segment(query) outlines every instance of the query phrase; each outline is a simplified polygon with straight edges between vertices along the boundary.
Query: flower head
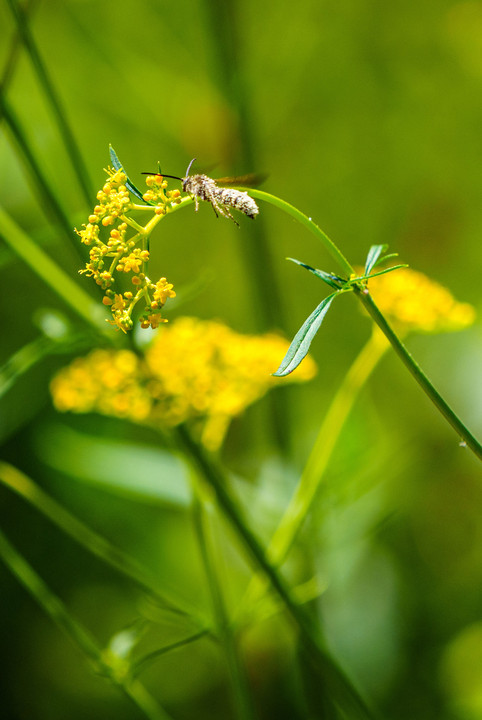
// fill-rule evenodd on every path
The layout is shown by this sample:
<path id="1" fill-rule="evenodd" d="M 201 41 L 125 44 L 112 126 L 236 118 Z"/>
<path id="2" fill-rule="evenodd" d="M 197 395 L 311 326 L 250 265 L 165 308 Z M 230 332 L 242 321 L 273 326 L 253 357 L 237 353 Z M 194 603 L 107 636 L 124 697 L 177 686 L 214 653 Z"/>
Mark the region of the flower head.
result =
<path id="1" fill-rule="evenodd" d="M 270 374 L 277 361 L 287 350 L 288 342 L 276 334 L 256 335 L 240 335 L 219 321 L 204 321 L 189 317 L 183 317 L 161 329 L 141 360 L 129 351 L 96 350 L 83 358 L 79 358 L 58 373 L 50 386 L 56 408 L 62 411 L 86 412 L 95 411 L 152 425 L 166 427 L 189 421 L 200 425 L 203 443 L 213 449 L 219 446 L 232 418 L 238 415 L 275 385 L 276 381 Z M 300 368 L 287 378 L 287 382 L 311 380 L 317 369 L 309 356 Z M 123 298 L 116 298 L 117 312 L 123 314 Z"/>
<path id="2" fill-rule="evenodd" d="M 395 324 L 405 331 L 413 331 L 434 333 L 460 330 L 472 324 L 475 319 L 475 310 L 470 304 L 457 302 L 448 290 L 423 274 L 407 267 L 369 279 L 369 290 L 379 308 Z"/>
<path id="3" fill-rule="evenodd" d="M 144 228 L 128 216 L 140 208 L 132 203 L 127 186 L 128 182 L 124 171 L 107 168 L 108 179 L 97 194 L 97 203 L 81 231 L 76 231 L 84 244 L 90 247 L 89 261 L 80 273 L 92 278 L 106 292 L 102 303 L 112 311 L 111 324 L 124 332 L 132 330 L 134 309 L 141 298 L 146 304 L 144 313 L 140 318 L 141 328 L 155 328 L 166 321 L 160 313 L 167 300 L 175 296 L 173 285 L 164 278 L 152 283 L 147 274 L 149 252 L 146 248 L 146 239 L 152 227 L 152 221 Z M 179 190 L 167 191 L 167 180 L 159 176 L 147 178 L 150 196 L 146 200 L 154 203 L 155 207 L 149 208 L 155 215 L 164 214 L 181 201 Z M 129 277 L 130 287 L 135 286 L 135 293 L 118 288 L 120 273 Z"/>

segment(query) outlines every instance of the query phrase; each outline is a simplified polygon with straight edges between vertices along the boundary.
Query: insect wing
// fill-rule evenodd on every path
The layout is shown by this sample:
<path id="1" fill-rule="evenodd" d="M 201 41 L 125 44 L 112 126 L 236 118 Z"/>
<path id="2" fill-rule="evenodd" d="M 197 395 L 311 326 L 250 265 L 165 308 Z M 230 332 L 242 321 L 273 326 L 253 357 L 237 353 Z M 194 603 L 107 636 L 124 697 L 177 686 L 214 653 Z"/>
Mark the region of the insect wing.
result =
<path id="1" fill-rule="evenodd" d="M 217 185 L 226 187 L 239 186 L 256 186 L 262 183 L 268 177 L 267 173 L 251 173 L 245 175 L 239 176 L 216 178 L 214 180 Z"/>

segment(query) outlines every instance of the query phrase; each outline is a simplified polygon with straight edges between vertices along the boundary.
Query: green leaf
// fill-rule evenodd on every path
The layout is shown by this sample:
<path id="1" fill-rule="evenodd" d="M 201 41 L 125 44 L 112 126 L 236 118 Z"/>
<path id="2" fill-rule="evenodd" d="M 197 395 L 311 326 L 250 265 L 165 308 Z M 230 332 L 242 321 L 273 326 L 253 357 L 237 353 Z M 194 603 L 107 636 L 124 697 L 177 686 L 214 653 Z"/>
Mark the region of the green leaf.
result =
<path id="1" fill-rule="evenodd" d="M 312 267 L 300 261 L 293 258 L 286 258 L 289 260 L 297 264 L 311 272 L 318 277 L 331 287 L 338 290 L 346 283 L 346 280 L 340 277 Z"/>
<path id="2" fill-rule="evenodd" d="M 112 164 L 115 170 L 120 170 L 125 173 L 126 177 L 126 186 L 130 192 L 145 203 L 145 201 L 141 192 L 132 182 L 129 178 L 112 145 L 109 145 L 109 152 Z M 152 205 L 152 203 L 147 203 L 148 204 Z"/>
<path id="3" fill-rule="evenodd" d="M 391 272 L 395 270 L 409 267 L 409 265 L 407 264 L 400 264 L 398 265 L 389 267 L 377 272 L 370 275 L 370 279 L 377 276 L 385 274 Z"/>
<path id="4" fill-rule="evenodd" d="M 365 275 L 369 275 L 374 266 L 379 262 L 381 254 L 389 247 L 385 244 L 380 245 L 372 245 L 369 250 L 366 261 L 365 266 Z"/>
<path id="5" fill-rule="evenodd" d="M 339 294 L 340 290 L 338 290 L 325 298 L 307 319 L 295 336 L 284 358 L 276 372 L 273 373 L 274 376 L 281 377 L 288 375 L 298 366 L 307 354 L 312 341 L 322 322 L 334 298 Z"/>

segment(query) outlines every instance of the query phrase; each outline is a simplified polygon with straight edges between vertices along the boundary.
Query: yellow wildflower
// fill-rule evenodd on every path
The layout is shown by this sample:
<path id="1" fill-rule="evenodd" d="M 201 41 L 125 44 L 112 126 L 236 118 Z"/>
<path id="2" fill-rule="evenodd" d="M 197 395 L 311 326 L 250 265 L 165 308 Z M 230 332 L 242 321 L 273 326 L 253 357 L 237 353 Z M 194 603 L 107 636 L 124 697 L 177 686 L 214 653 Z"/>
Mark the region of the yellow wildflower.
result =
<path id="1" fill-rule="evenodd" d="M 112 311 L 111 324 L 125 333 L 133 327 L 132 317 L 136 304 L 142 299 L 145 303 L 144 313 L 140 319 L 141 326 L 155 328 L 166 321 L 161 315 L 161 310 L 167 299 L 174 297 L 173 285 L 163 277 L 155 284 L 148 278 L 146 266 L 149 260 L 149 251 L 143 247 L 135 247 L 138 243 L 146 244 L 146 236 L 136 221 L 126 222 L 127 216 L 136 210 L 126 186 L 127 177 L 123 171 L 107 168 L 108 179 L 96 196 L 97 203 L 88 217 L 88 221 L 80 231 L 75 230 L 84 244 L 90 246 L 89 261 L 80 273 L 92 278 L 106 293 L 102 303 Z M 166 191 L 167 182 L 161 178 L 160 182 L 156 180 L 153 198 L 162 207 L 175 205 L 180 200 L 179 191 Z M 136 290 L 135 294 L 116 290 L 116 272 L 131 273 L 131 281 Z M 153 207 L 152 212 L 158 209 Z"/>
<path id="2" fill-rule="evenodd" d="M 164 305 L 168 298 L 172 298 L 176 296 L 176 294 L 173 290 L 173 284 L 167 282 L 167 278 L 163 277 L 156 283 L 155 289 L 153 295 L 154 301 L 158 304 L 151 306 L 155 307 L 159 304 Z"/>
<path id="3" fill-rule="evenodd" d="M 433 333 L 460 330 L 472 324 L 475 319 L 475 310 L 470 304 L 457 302 L 448 290 L 423 274 L 408 268 L 404 268 L 369 279 L 369 290 L 380 310 L 395 324 L 405 331 L 413 331 Z"/>
<path id="4" fill-rule="evenodd" d="M 246 407 L 264 395 L 276 382 L 271 373 L 287 350 L 289 343 L 278 335 L 268 334 L 260 336 L 239 334 L 220 322 L 184 317 L 161 329 L 141 360 L 129 351 L 96 350 L 60 371 L 52 382 L 51 389 L 55 406 L 62 411 L 86 412 L 93 411 L 161 427 L 172 426 L 182 422 L 193 421 L 200 425 L 203 441 L 211 450 L 219 447 L 232 418 L 244 411 Z M 310 380 L 317 370 L 314 363 L 309 356 L 284 382 Z"/>

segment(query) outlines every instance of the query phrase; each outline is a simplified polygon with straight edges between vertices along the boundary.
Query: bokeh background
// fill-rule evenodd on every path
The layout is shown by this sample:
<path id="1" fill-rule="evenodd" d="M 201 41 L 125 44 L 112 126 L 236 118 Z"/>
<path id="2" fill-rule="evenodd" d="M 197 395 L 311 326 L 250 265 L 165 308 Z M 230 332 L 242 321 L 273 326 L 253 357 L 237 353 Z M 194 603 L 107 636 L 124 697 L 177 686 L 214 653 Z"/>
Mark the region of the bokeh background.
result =
<path id="1" fill-rule="evenodd" d="M 68 221 L 66 228 L 36 184 L 26 155 L 3 112 L 0 133 L 0 202 L 22 228 L 75 279 L 81 263 L 70 227 L 80 227 L 93 205 L 112 143 L 133 180 L 160 164 L 168 174 L 182 175 L 193 156 L 214 175 L 268 172 L 263 189 L 285 199 L 312 217 L 335 241 L 353 264 L 362 264 L 371 244 L 386 243 L 410 266 L 431 276 L 480 310 L 482 158 L 482 1 L 278 0 L 195 0 L 180 3 L 67 1 L 26 3 L 30 28 L 81 151 L 92 189 L 92 204 L 87 203 L 28 54 L 22 44 L 12 51 L 17 31 L 10 1 L 0 3 L 0 54 L 4 96 Z M 311 523 L 292 558 L 292 571 L 302 576 L 308 566 L 327 586 L 317 604 L 331 648 L 384 718 L 471 720 L 482 718 L 482 481 L 479 463 L 431 405 L 393 354 L 388 353 L 358 400 L 334 456 Z M 47 383 L 72 356 L 55 356 L 38 361 L 2 396 L 0 410 L 1 457 L 24 471 L 91 526 L 137 556 L 182 597 L 209 606 L 191 525 L 185 475 L 147 432 L 128 424 L 95 416 L 63 417 L 53 410 Z M 326 270 L 338 270 L 314 237 L 271 205 L 263 204 L 255 225 L 241 217 L 241 227 L 214 216 L 209 206 L 183 211 L 163 222 L 151 244 L 152 276 L 167 275 L 180 296 L 169 317 L 184 314 L 221 319 L 239 332 L 280 331 L 290 338 L 326 292 L 321 283 L 284 259 L 289 255 Z M 320 371 L 310 384 L 278 388 L 232 424 L 222 458 L 256 500 L 251 519 L 262 537 L 267 537 L 302 468 L 333 394 L 370 332 L 370 322 L 348 296 L 331 310 L 311 349 Z M 130 720 L 140 716 L 128 700 L 91 672 L 77 652 L 0 563 L 1 717 L 33 720 L 96 717 Z M 132 588 L 80 549 L 7 489 L 0 488 L 0 520 L 9 538 L 103 644 L 134 617 L 139 600 Z M 439 390 L 476 435 L 482 436 L 481 321 L 462 333 L 409 337 L 408 346 Z M 164 657 L 145 677 L 176 718 L 231 718 L 223 663 L 207 641 Z M 245 656 L 260 718 L 308 717 L 297 698 L 292 638 L 276 617 L 245 634 Z M 0 246 L 1 363 L 39 335 L 39 311 L 56 309 L 75 324 L 81 322 L 6 245 Z M 239 560 L 240 584 L 248 570 Z M 170 481 L 160 487 L 160 467 Z"/>

